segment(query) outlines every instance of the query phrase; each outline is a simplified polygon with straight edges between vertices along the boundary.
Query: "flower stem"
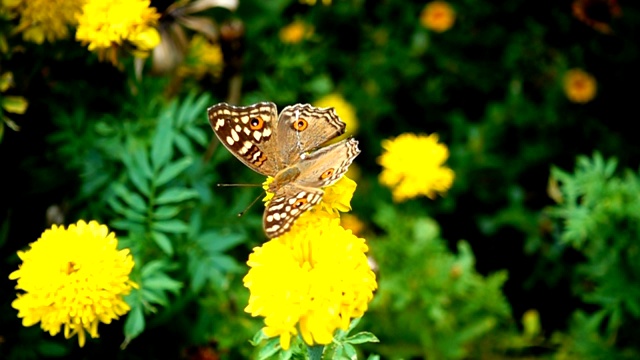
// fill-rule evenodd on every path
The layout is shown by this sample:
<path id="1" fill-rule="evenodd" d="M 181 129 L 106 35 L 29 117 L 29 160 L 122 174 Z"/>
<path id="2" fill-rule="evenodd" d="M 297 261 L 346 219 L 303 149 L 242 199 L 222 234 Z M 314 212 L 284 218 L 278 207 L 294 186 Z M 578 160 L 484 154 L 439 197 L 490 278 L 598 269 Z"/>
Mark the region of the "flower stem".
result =
<path id="1" fill-rule="evenodd" d="M 309 358 L 311 360 L 321 360 L 322 358 L 323 351 L 324 347 L 324 345 L 315 345 L 313 346 L 307 346 Z"/>

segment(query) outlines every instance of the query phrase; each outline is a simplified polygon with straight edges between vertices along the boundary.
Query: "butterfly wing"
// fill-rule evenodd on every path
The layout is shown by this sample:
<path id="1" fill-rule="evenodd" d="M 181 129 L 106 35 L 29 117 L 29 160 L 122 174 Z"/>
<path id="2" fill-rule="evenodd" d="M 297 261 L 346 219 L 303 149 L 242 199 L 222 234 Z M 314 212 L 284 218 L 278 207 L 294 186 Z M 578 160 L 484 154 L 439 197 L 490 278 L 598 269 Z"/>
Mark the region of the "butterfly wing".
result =
<path id="1" fill-rule="evenodd" d="M 357 140 L 350 138 L 321 148 L 309 154 L 305 154 L 296 165 L 300 171 L 300 176 L 295 180 L 295 184 L 305 187 L 325 187 L 333 184 L 339 180 L 347 171 L 350 165 L 360 152 Z"/>
<path id="2" fill-rule="evenodd" d="M 324 193 L 320 188 L 307 188 L 298 186 L 292 183 L 285 185 L 277 191 L 269 202 L 263 214 L 263 228 L 268 238 L 272 238 L 277 237 L 289 231 L 296 219 L 303 213 L 318 203 L 319 203 Z"/>
<path id="3" fill-rule="evenodd" d="M 279 145 L 280 156 L 285 164 L 294 164 L 300 157 L 300 155 L 316 148 L 320 145 L 344 133 L 346 124 L 340 120 L 333 108 L 320 108 L 314 107 L 309 104 L 298 104 L 286 107 L 280 112 L 277 128 L 277 142 Z"/>
<path id="4" fill-rule="evenodd" d="M 248 106 L 233 106 L 226 103 L 220 103 L 209 108 L 208 114 L 209 121 L 214 132 L 222 144 L 237 158 L 253 170 L 263 175 L 274 176 L 280 168 L 284 167 L 281 159 L 278 158 L 278 150 L 275 139 L 275 133 L 277 118 L 277 109 L 275 104 L 270 102 L 263 102 Z"/>
<path id="5" fill-rule="evenodd" d="M 266 235 L 270 238 L 279 236 L 288 231 L 299 216 L 321 201 L 324 192 L 321 188 L 333 184 L 341 178 L 355 158 L 360 153 L 357 140 L 350 138 L 319 149 L 309 154 L 304 154 L 296 165 L 301 174 L 293 181 L 284 185 L 277 190 L 273 198 L 268 204 L 263 215 L 263 225 Z"/>

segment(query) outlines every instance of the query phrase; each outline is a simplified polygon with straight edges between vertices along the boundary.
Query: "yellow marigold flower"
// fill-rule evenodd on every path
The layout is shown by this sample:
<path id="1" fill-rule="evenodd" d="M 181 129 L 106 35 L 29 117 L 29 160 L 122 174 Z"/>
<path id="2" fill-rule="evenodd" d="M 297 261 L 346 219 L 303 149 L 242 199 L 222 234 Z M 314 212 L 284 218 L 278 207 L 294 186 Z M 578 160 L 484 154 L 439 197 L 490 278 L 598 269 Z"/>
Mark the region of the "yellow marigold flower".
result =
<path id="1" fill-rule="evenodd" d="M 350 103 L 345 100 L 343 96 L 337 93 L 331 93 L 313 102 L 313 106 L 322 108 L 333 107 L 340 118 L 346 125 L 346 130 L 345 134 L 337 139 L 341 139 L 346 136 L 350 136 L 356 134 L 359 126 L 359 124 L 355 108 Z"/>
<path id="2" fill-rule="evenodd" d="M 134 55 L 142 56 L 159 44 L 160 36 L 155 27 L 160 16 L 154 7 L 150 7 L 150 0 L 88 0 L 82 8 L 82 12 L 77 18 L 79 23 L 75 39 L 89 45 L 89 50 L 105 53 L 109 50 L 127 43 L 132 44 L 140 52 Z"/>
<path id="3" fill-rule="evenodd" d="M 9 275 L 10 279 L 17 280 L 16 288 L 23 291 L 11 305 L 17 310 L 24 326 L 31 326 L 39 322 L 43 330 L 55 336 L 63 326 L 66 339 L 78 334 L 79 346 L 83 346 L 86 340 L 85 330 L 93 339 L 98 337 L 97 327 L 100 322 L 107 324 L 128 312 L 131 308 L 123 299 L 136 284 L 128 278 L 135 264 L 128 249 L 118 251 L 116 235 L 105 226 L 93 221 L 88 222 L 81 221 L 66 228 L 54 224 L 51 229 L 46 230 L 36 242 L 30 244 L 30 249 L 17 252 L 22 261 L 20 268 Z"/>
<path id="4" fill-rule="evenodd" d="M 200 34 L 194 34 L 191 39 L 185 60 L 178 68 L 178 74 L 183 77 L 192 76 L 197 79 L 203 78 L 206 74 L 210 74 L 216 77 L 220 76 L 222 72 L 224 63 L 222 51 L 220 45 L 216 43 L 212 43 L 204 36 Z"/>
<path id="5" fill-rule="evenodd" d="M 18 25 L 13 32 L 22 32 L 23 40 L 31 42 L 41 44 L 46 40 L 49 42 L 67 38 L 69 34 L 69 27 L 77 25 L 76 15 L 80 12 L 85 0 L 14 0 L 12 1 L 2 0 L 2 7 L 9 10 L 11 14 L 19 15 L 20 19 Z"/>
<path id="6" fill-rule="evenodd" d="M 392 189 L 393 200 L 399 202 L 422 195 L 434 199 L 437 193 L 443 194 L 451 187 L 454 177 L 454 173 L 450 168 L 443 166 L 449 155 L 448 148 L 443 144 L 438 143 L 438 134 L 424 135 L 418 135 L 411 133 L 400 134 L 396 139 L 383 140 L 382 145 L 384 152 L 378 159 L 378 163 L 384 168 L 379 177 L 380 183 Z"/>
<path id="7" fill-rule="evenodd" d="M 455 21 L 456 15 L 455 11 L 450 4 L 444 1 L 432 1 L 424 7 L 420 15 L 420 23 L 426 28 L 436 32 L 443 32 L 451 28 Z"/>
<path id="8" fill-rule="evenodd" d="M 564 75 L 563 82 L 564 91 L 569 100 L 576 103 L 586 103 L 592 100 L 596 96 L 597 84 L 595 78 L 588 73 L 580 69 L 571 69 Z"/>
<path id="9" fill-rule="evenodd" d="M 312 35 L 314 30 L 313 27 L 299 20 L 297 20 L 281 29 L 279 36 L 283 43 L 295 44 L 300 42 L 304 39 L 308 38 Z"/>
<path id="10" fill-rule="evenodd" d="M 293 227 L 291 231 L 254 249 L 247 262 L 250 269 L 243 282 L 250 292 L 249 304 L 244 310 L 254 316 L 263 316 L 265 321 L 264 334 L 269 337 L 280 336 L 280 344 L 283 349 L 289 349 L 291 337 L 300 334 L 306 344 L 330 344 L 336 329 L 347 329 L 351 319 L 363 316 L 377 286 L 375 275 L 368 266 L 366 254 L 368 248 L 364 241 L 341 227 L 338 219 L 314 216 L 306 212 Z"/>

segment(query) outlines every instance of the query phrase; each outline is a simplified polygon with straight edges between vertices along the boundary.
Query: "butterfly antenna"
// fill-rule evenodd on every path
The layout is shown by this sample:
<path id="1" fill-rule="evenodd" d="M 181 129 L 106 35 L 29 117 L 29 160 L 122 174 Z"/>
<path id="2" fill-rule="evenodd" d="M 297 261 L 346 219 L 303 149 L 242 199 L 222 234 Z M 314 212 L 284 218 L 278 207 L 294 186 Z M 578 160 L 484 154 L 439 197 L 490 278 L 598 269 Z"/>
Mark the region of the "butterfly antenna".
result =
<path id="1" fill-rule="evenodd" d="M 239 213 L 238 212 L 238 217 L 240 217 L 244 215 L 258 200 L 263 195 L 261 194 L 257 196 L 244 210 Z"/>
<path id="2" fill-rule="evenodd" d="M 262 186 L 262 184 L 228 184 L 220 183 L 216 185 L 219 187 L 255 187 Z"/>

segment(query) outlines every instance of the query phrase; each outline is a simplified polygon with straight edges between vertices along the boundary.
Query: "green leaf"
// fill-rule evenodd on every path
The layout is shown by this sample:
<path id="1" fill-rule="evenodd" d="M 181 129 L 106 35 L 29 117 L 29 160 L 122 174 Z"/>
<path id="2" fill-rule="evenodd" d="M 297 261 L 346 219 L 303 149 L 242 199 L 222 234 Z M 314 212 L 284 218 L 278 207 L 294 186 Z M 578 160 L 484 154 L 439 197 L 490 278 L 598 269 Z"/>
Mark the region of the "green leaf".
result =
<path id="1" fill-rule="evenodd" d="M 167 235 L 161 232 L 157 231 L 152 231 L 151 236 L 154 241 L 162 251 L 166 254 L 170 256 L 173 255 L 174 251 L 171 241 Z"/>
<path id="2" fill-rule="evenodd" d="M 170 291 L 176 293 L 182 288 L 182 283 L 171 278 L 164 273 L 160 273 L 155 276 L 144 281 L 142 285 L 149 290 L 163 290 Z"/>
<path id="3" fill-rule="evenodd" d="M 135 169 L 139 169 L 146 179 L 152 179 L 154 175 L 147 155 L 147 152 L 142 149 L 139 149 L 133 153 L 133 157 L 132 158 Z"/>
<path id="4" fill-rule="evenodd" d="M 175 162 L 169 164 L 161 170 L 158 176 L 154 179 L 154 183 L 156 187 L 162 186 L 163 185 L 176 177 L 192 164 L 193 160 L 189 157 L 185 157 Z"/>
<path id="5" fill-rule="evenodd" d="M 212 265 L 213 266 L 225 272 L 232 272 L 241 269 L 239 264 L 233 257 L 226 255 L 214 255 L 209 257 L 209 260 Z"/>
<path id="6" fill-rule="evenodd" d="M 178 188 L 170 188 L 161 193 L 156 200 L 156 204 L 160 205 L 170 203 L 174 203 L 184 201 L 189 199 L 196 198 L 199 194 L 194 190 L 180 187 Z"/>
<path id="7" fill-rule="evenodd" d="M 125 322 L 124 331 L 125 336 L 128 342 L 140 335 L 143 331 L 145 327 L 145 318 L 144 320 L 142 305 L 140 304 L 131 309 L 129 313 Z"/>
<path id="8" fill-rule="evenodd" d="M 143 224 L 129 220 L 130 219 L 116 219 L 116 220 L 110 222 L 111 226 L 117 229 L 126 230 L 130 232 L 137 233 L 142 233 L 145 231 L 144 226 Z"/>
<path id="9" fill-rule="evenodd" d="M 164 112 L 159 118 L 152 144 L 151 153 L 151 160 L 154 171 L 157 171 L 166 164 L 167 164 L 171 157 L 173 150 L 172 146 L 173 140 L 173 134 L 171 126 L 171 118 Z"/>
<path id="10" fill-rule="evenodd" d="M 353 360 L 357 360 L 357 352 L 355 348 L 350 344 L 346 343 L 343 348 L 346 358 Z"/>
<path id="11" fill-rule="evenodd" d="M 369 343 L 370 342 L 375 343 L 379 342 L 379 339 L 373 334 L 369 332 L 361 332 L 349 337 L 345 340 L 346 343 L 355 344 Z"/>
<path id="12" fill-rule="evenodd" d="M 200 128 L 193 126 L 195 127 L 188 127 L 184 129 L 184 132 L 192 139 L 197 143 L 203 146 L 205 146 L 209 141 L 212 135 L 212 132 L 206 132 L 204 131 Z"/>
<path id="13" fill-rule="evenodd" d="M 155 209 L 153 213 L 153 215 L 154 219 L 161 220 L 172 218 L 173 218 L 180 212 L 181 208 L 177 206 L 163 205 L 165 206 L 160 206 Z"/>
<path id="14" fill-rule="evenodd" d="M 241 243 L 246 239 L 246 235 L 241 233 L 235 233 L 223 232 L 215 230 L 210 230 L 201 234 L 196 240 L 204 250 L 210 253 L 220 253 L 232 248 Z"/>
<path id="15" fill-rule="evenodd" d="M 266 344 L 260 349 L 257 355 L 257 359 L 259 360 L 263 360 L 268 359 L 270 358 L 280 350 L 279 338 L 276 337 L 276 338 L 268 340 Z"/>
<path id="16" fill-rule="evenodd" d="M 127 187 L 119 183 L 115 183 L 112 187 L 115 194 L 119 196 L 123 201 L 133 209 L 141 213 L 146 213 L 147 209 L 147 205 L 142 197 L 138 194 L 129 190 Z"/>
<path id="17" fill-rule="evenodd" d="M 152 224 L 152 229 L 160 231 L 170 233 L 186 233 L 188 230 L 188 225 L 184 221 L 177 219 L 170 219 L 172 220 L 167 220 L 156 222 Z"/>
<path id="18" fill-rule="evenodd" d="M 185 155 L 192 156 L 196 153 L 195 152 L 194 148 L 188 137 L 181 133 L 179 133 L 175 135 L 174 140 L 176 146 L 180 151 L 180 152 Z"/>
<path id="19" fill-rule="evenodd" d="M 148 179 L 151 178 L 150 169 L 144 169 L 144 166 L 137 164 L 140 160 L 148 164 L 146 160 L 146 152 L 139 150 L 133 154 L 129 157 L 128 153 L 123 157 L 123 161 L 126 165 L 128 174 L 131 181 L 139 191 L 143 194 L 148 197 L 150 196 L 150 190 L 149 183 Z M 136 153 L 142 154 L 137 156 Z M 136 156 L 141 157 L 142 158 L 137 158 Z M 150 171 L 148 175 L 147 170 Z"/>

